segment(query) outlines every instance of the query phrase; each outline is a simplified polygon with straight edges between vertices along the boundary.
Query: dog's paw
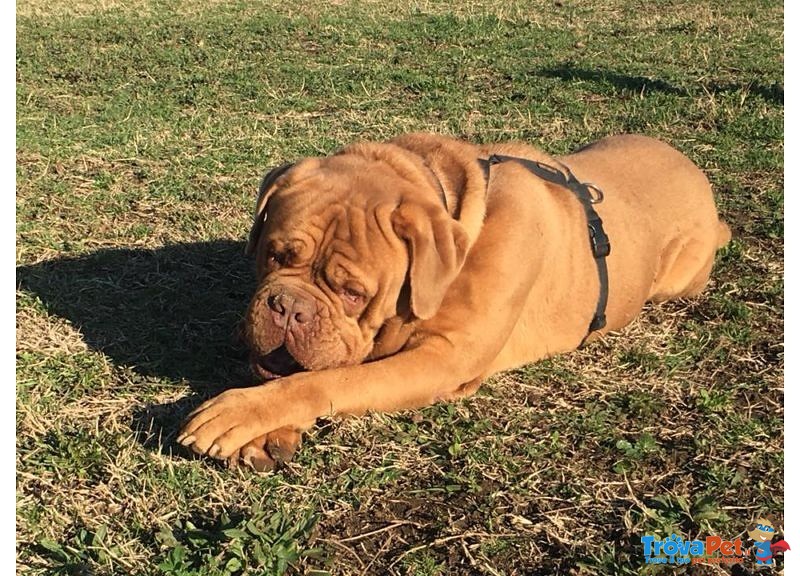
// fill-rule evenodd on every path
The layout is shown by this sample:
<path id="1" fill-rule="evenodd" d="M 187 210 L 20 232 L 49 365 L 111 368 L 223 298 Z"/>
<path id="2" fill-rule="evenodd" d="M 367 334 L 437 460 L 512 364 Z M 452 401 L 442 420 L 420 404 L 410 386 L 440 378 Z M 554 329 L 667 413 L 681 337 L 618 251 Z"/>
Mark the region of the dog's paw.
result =
<path id="1" fill-rule="evenodd" d="M 284 424 L 269 415 L 279 413 L 280 406 L 269 406 L 269 396 L 261 386 L 252 388 L 229 390 L 205 402 L 191 413 L 178 438 L 177 442 L 192 449 L 195 453 L 204 454 L 219 459 L 227 460 L 244 446 L 269 431 L 278 429 Z"/>
<path id="2" fill-rule="evenodd" d="M 228 458 L 228 467 L 235 468 L 241 465 L 246 465 L 258 472 L 269 472 L 279 465 L 290 461 L 301 444 L 302 431 L 292 427 L 285 427 L 254 439 L 238 450 Z"/>

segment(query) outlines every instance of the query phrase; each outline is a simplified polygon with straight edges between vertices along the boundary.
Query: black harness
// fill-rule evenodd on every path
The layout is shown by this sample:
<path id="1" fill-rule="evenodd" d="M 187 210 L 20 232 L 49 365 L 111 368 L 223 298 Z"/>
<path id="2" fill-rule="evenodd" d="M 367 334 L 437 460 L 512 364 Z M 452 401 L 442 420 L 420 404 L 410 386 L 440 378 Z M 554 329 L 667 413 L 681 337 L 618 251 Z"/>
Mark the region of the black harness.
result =
<path id="1" fill-rule="evenodd" d="M 603 228 L 602 220 L 593 206 L 603 201 L 603 192 L 593 184 L 580 182 L 566 166 L 561 165 L 563 171 L 543 163 L 527 159 L 501 155 L 493 155 L 486 159 L 479 159 L 488 187 L 489 175 L 491 166 L 502 162 L 515 161 L 540 178 L 549 182 L 568 189 L 578 198 L 584 210 L 587 220 L 590 244 L 597 268 L 600 286 L 598 300 L 594 316 L 589 326 L 588 332 L 582 343 L 595 331 L 607 326 L 605 313 L 608 299 L 608 271 L 606 259 L 610 252 L 610 241 Z"/>

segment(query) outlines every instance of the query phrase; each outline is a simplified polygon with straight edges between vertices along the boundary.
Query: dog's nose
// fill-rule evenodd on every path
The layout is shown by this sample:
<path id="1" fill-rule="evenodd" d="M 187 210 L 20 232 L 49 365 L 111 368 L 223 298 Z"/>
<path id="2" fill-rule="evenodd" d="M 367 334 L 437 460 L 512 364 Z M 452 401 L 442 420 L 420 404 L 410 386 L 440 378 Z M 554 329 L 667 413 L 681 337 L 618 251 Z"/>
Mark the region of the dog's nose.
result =
<path id="1" fill-rule="evenodd" d="M 282 293 L 275 295 L 271 295 L 267 297 L 267 304 L 272 313 L 272 317 L 275 324 L 282 327 L 286 326 L 288 319 L 288 313 L 292 308 L 295 300 L 289 295 Z"/>
<path id="2" fill-rule="evenodd" d="M 292 318 L 296 323 L 300 324 L 304 324 L 310 321 L 312 317 L 312 312 L 311 307 L 304 302 L 295 300 L 295 305 L 293 309 L 293 314 Z"/>
<path id="3" fill-rule="evenodd" d="M 269 295 L 266 299 L 267 304 L 271 311 L 281 316 L 285 315 L 286 311 L 286 306 L 284 302 L 288 297 L 284 294 L 280 294 L 276 295 Z"/>
<path id="4" fill-rule="evenodd" d="M 313 304 L 307 300 L 284 293 L 276 295 L 272 295 L 267 298 L 267 302 L 268 306 L 272 312 L 273 320 L 277 326 L 286 326 L 287 322 L 299 324 L 306 324 L 313 318 Z"/>

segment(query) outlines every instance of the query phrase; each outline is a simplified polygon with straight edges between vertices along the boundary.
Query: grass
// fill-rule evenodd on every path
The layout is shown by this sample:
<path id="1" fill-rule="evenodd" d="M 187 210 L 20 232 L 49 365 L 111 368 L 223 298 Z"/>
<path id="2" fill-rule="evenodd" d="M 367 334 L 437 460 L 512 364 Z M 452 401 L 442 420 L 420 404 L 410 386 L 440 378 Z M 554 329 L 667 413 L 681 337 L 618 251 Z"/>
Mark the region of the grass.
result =
<path id="1" fill-rule="evenodd" d="M 457 8 L 434 2 L 180 3 L 140 0 L 102 3 L 25 0 L 17 5 L 17 567 L 20 574 L 634 574 L 657 573 L 643 564 L 639 539 L 643 534 L 736 537 L 756 516 L 769 515 L 780 525 L 783 512 L 783 11 L 778 1 L 714 1 L 460 2 Z M 658 137 L 682 150 L 708 173 L 735 240 L 720 253 L 710 288 L 699 299 L 651 306 L 625 331 L 576 352 L 497 376 L 469 400 L 398 414 L 319 422 L 293 464 L 270 476 L 227 470 L 177 450 L 174 440 L 181 419 L 201 398 L 226 387 L 248 383 L 242 353 L 232 336 L 254 281 L 242 247 L 259 176 L 281 161 L 330 152 L 357 139 L 381 139 L 412 130 L 432 130 L 479 141 L 523 139 L 557 154 L 607 134 L 636 131 Z"/>

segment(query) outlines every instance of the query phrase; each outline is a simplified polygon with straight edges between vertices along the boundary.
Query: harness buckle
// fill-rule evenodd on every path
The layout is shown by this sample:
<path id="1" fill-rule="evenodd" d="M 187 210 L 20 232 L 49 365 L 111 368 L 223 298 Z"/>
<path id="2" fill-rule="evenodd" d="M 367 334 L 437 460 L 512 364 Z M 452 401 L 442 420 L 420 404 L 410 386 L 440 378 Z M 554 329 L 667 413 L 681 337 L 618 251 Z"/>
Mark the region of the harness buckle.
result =
<path id="1" fill-rule="evenodd" d="M 602 220 L 598 217 L 589 222 L 588 225 L 591 247 L 595 258 L 604 258 L 610 254 L 610 242 L 608 237 L 602 227 Z"/>

